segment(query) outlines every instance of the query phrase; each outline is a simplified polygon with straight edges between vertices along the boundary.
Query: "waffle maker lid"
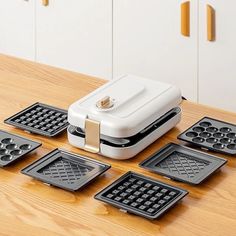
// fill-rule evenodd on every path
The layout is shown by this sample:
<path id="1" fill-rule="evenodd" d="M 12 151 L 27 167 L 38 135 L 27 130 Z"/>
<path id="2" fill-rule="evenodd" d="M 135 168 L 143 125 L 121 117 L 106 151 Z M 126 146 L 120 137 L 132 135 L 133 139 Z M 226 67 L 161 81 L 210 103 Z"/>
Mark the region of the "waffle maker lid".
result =
<path id="1" fill-rule="evenodd" d="M 100 134 L 117 138 L 129 137 L 138 133 L 157 119 L 178 105 L 181 101 L 181 93 L 179 89 L 172 85 L 132 75 L 127 75 L 109 82 L 94 91 L 71 105 L 68 112 L 68 120 L 71 125 L 81 128 L 90 140 L 98 141 Z"/>

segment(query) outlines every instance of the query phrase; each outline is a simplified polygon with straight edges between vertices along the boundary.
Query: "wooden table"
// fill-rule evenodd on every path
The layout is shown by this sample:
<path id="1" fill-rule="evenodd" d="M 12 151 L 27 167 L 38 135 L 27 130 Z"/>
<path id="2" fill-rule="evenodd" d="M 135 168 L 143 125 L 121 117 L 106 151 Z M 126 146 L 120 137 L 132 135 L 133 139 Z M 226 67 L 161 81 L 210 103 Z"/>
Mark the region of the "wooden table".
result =
<path id="1" fill-rule="evenodd" d="M 172 236 L 211 235 L 236 235 L 236 157 L 225 156 L 228 160 L 227 165 L 200 186 L 192 186 L 182 183 L 169 180 L 138 167 L 139 163 L 168 142 L 180 142 L 175 138 L 178 134 L 205 115 L 236 123 L 236 115 L 231 113 L 199 105 L 185 101 L 182 103 L 183 115 L 182 121 L 173 129 L 137 156 L 127 161 L 116 161 L 71 147 L 67 140 L 66 134 L 51 139 L 36 135 L 32 135 L 4 124 L 3 120 L 8 117 L 35 102 L 39 101 L 66 109 L 71 103 L 87 94 L 106 82 L 104 81 L 74 73 L 0 55 L 0 128 L 44 143 L 34 154 L 29 155 L 12 166 L 0 169 L 0 235 L 63 235 L 67 236 L 76 235 L 124 235 L 167 235 Z M 92 198 L 95 194 L 123 174 L 130 170 L 132 170 L 188 190 L 189 194 L 183 201 L 158 220 L 150 221 L 137 216 L 123 213 L 111 206 L 102 203 Z M 57 147 L 85 155 L 112 165 L 111 169 L 80 192 L 72 193 L 56 188 L 47 186 L 42 183 L 20 173 L 21 169 Z"/>

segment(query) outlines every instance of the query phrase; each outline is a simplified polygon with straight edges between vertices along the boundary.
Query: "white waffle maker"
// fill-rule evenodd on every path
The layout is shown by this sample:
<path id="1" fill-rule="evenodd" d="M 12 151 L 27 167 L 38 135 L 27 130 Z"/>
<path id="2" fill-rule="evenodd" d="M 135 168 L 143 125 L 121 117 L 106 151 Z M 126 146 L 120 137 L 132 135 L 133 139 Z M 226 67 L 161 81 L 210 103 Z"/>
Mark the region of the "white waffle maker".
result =
<path id="1" fill-rule="evenodd" d="M 178 106 L 182 99 L 180 90 L 173 86 L 168 84 L 131 75 L 128 75 L 109 82 L 71 105 L 68 112 L 68 120 L 70 124 L 68 128 L 68 137 L 69 141 L 72 145 L 86 150 L 93 153 L 98 153 L 105 156 L 116 159 L 127 159 L 133 157 L 176 125 L 181 120 L 181 110 Z"/>

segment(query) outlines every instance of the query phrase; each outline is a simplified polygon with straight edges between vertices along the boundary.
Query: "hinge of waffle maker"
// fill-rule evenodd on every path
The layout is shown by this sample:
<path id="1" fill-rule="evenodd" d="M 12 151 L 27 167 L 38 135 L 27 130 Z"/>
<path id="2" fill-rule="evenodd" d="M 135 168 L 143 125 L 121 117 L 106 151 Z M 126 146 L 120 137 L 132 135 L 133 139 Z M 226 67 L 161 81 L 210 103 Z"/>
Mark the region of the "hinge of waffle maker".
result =
<path id="1" fill-rule="evenodd" d="M 90 152 L 94 153 L 98 153 L 100 150 L 100 123 L 94 120 L 92 120 L 87 118 L 85 121 L 85 145 L 84 149 Z"/>

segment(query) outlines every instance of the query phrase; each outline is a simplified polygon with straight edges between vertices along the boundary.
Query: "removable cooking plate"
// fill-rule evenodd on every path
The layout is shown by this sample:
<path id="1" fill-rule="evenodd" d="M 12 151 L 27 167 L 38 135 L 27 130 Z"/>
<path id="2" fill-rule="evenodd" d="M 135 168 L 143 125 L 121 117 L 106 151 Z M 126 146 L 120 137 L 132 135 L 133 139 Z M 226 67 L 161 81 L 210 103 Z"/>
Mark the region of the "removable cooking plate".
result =
<path id="1" fill-rule="evenodd" d="M 226 164 L 227 160 L 195 150 L 173 143 L 169 143 L 157 152 L 147 159 L 140 163 L 140 166 L 144 168 L 157 173 L 168 177 L 175 180 L 184 182 L 192 184 L 199 184 L 201 183 L 220 168 L 225 164 Z"/>
<path id="2" fill-rule="evenodd" d="M 207 117 L 204 117 L 199 121 L 178 136 L 178 139 L 189 142 L 190 143 L 210 150 L 227 154 L 236 155 L 236 125 L 232 124 L 222 121 Z"/>
<path id="3" fill-rule="evenodd" d="M 72 191 L 76 191 L 88 184 L 109 169 L 111 166 L 106 164 L 89 158 L 81 155 L 65 151 L 66 150 L 55 149 L 27 167 L 22 170 L 21 172 L 34 178 L 42 181 L 45 183 L 67 190 Z"/>
<path id="4" fill-rule="evenodd" d="M 67 111 L 59 108 L 40 103 L 35 103 L 4 121 L 5 123 L 30 132 L 33 133 L 51 137 L 58 135 L 66 129 L 68 125 L 67 118 Z"/>
<path id="5" fill-rule="evenodd" d="M 34 150 L 40 146 L 41 146 L 41 143 L 33 141 L 29 139 L 13 134 L 0 130 L 0 166 L 3 167 L 8 165 L 16 161 Z"/>
<path id="6" fill-rule="evenodd" d="M 112 205 L 128 212 L 150 219 L 155 219 L 159 217 L 172 207 L 184 197 L 189 193 L 187 191 L 164 183 L 133 172 L 128 172 L 122 176 L 110 185 L 97 194 L 96 193 L 95 199 L 99 200 Z"/>

